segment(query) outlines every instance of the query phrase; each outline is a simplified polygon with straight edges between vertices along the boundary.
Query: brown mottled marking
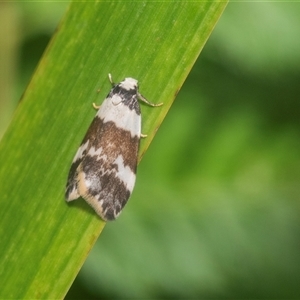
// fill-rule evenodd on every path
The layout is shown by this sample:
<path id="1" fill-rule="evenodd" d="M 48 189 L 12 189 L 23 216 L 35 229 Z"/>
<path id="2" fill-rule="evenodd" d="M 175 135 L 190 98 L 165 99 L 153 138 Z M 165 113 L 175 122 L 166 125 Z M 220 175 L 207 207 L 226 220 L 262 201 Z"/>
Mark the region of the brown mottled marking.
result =
<path id="1" fill-rule="evenodd" d="M 81 145 L 85 144 L 89 140 L 88 146 L 85 152 L 86 155 L 91 147 L 93 147 L 97 149 L 102 147 L 102 153 L 105 153 L 107 156 L 107 160 L 104 165 L 111 165 L 118 155 L 122 155 L 124 162 L 125 166 L 129 166 L 134 173 L 136 173 L 137 156 L 138 152 L 139 144 L 139 139 L 136 135 L 133 139 L 129 132 L 115 126 L 114 122 L 108 122 L 104 123 L 100 118 L 96 116 L 93 121 Z"/>

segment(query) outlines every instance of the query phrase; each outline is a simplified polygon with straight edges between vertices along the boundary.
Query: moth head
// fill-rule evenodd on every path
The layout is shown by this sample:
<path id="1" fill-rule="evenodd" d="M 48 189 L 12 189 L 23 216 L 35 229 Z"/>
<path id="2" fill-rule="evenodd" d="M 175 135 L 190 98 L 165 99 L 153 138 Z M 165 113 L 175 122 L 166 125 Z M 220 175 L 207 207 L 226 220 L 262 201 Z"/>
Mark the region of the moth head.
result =
<path id="1" fill-rule="evenodd" d="M 120 83 L 120 87 L 126 90 L 137 90 L 138 88 L 138 81 L 136 79 L 132 78 L 128 77 L 130 78 L 126 78 L 121 82 Z"/>

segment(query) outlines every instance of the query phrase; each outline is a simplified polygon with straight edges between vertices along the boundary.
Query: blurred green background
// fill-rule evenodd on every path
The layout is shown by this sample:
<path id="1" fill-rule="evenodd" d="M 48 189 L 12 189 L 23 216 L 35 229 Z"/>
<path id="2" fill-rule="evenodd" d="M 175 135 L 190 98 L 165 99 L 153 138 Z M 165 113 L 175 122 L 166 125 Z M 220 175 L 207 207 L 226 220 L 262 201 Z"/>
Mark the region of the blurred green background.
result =
<path id="1" fill-rule="evenodd" d="M 229 4 L 202 52 L 154 140 L 139 166 L 136 186 L 131 199 L 117 222 L 108 223 L 65 299 L 138 298 L 199 298 L 203 299 L 300 298 L 300 223 L 299 219 L 300 169 L 300 109 L 299 105 L 300 83 L 300 3 L 240 3 L 234 2 Z M 0 2 L 0 126 L 0 133 L 5 130 L 12 113 L 60 19 L 67 7 L 67 3 L 31 2 L 26 3 Z M 160 99 L 148 99 L 156 103 Z"/>

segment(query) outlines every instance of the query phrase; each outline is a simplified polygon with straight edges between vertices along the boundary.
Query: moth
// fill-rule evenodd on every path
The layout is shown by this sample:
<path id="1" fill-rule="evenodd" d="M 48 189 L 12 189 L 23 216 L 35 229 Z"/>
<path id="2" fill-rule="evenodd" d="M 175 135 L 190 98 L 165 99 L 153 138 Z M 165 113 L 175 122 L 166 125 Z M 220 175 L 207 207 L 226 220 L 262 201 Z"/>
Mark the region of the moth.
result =
<path id="1" fill-rule="evenodd" d="M 118 84 L 113 83 L 110 73 L 109 78 L 112 88 L 100 107 L 94 106 L 98 111 L 89 128 L 74 158 L 70 169 L 66 187 L 65 196 L 67 203 L 81 197 L 89 204 L 104 221 L 115 220 L 119 215 L 126 204 L 133 190 L 136 178 L 137 161 L 140 138 L 146 136 L 141 133 L 141 112 L 138 99 L 150 106 L 154 107 L 162 105 L 162 103 L 156 104 L 151 103 L 139 93 L 138 81 L 133 78 L 126 78 Z"/>

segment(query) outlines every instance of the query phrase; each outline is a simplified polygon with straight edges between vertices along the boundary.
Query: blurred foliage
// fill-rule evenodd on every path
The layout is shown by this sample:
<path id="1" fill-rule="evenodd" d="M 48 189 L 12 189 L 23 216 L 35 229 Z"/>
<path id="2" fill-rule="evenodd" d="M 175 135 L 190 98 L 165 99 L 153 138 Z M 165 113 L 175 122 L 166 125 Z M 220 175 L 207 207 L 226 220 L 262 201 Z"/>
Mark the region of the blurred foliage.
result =
<path id="1" fill-rule="evenodd" d="M 229 4 L 176 100 L 171 110 L 139 167 L 136 187 L 130 202 L 118 221 L 108 224 L 65 299 L 138 298 L 284 298 L 300 298 L 299 220 L 300 138 L 299 107 L 300 41 L 298 37 L 300 25 L 300 3 L 247 3 Z M 52 34 L 51 27 L 44 26 L 42 30 L 32 31 L 21 44 L 21 53 L 26 53 L 27 47 L 34 50 L 46 44 L 46 37 Z M 27 73 L 27 56 L 20 60 L 21 76 Z M 27 19 L 39 14 L 28 13 Z M 16 89 L 21 90 L 25 87 L 19 85 Z M 160 99 L 148 99 L 158 103 Z"/>
<path id="2" fill-rule="evenodd" d="M 68 2 L 54 2 L 50 4 L 48 1 L 30 2 L 26 1 L 22 2 L 5 1 L 7 2 L 0 2 L 0 89 L 0 139 L 8 125 L 18 101 L 30 79 L 41 56 L 60 19 L 67 7 Z"/>

